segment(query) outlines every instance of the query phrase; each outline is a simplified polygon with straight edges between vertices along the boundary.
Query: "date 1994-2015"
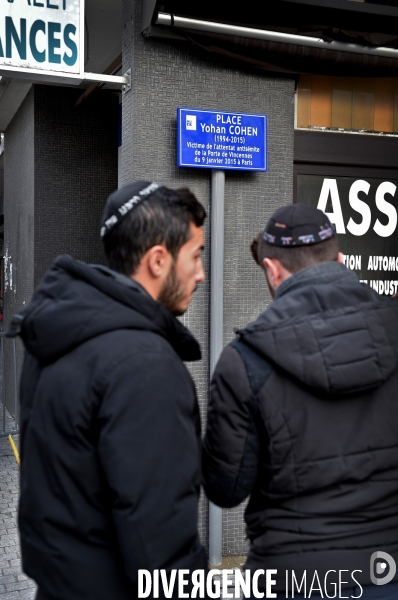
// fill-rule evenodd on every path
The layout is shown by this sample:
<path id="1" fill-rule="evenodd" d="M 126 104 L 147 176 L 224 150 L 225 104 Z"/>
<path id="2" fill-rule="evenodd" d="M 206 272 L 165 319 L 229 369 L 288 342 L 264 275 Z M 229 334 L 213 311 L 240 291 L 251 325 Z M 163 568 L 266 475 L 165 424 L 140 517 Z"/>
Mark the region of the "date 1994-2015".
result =
<path id="1" fill-rule="evenodd" d="M 245 144 L 245 139 L 244 135 L 239 137 L 235 136 L 221 135 L 217 134 L 214 137 L 214 141 L 217 142 L 237 143 L 241 144 Z"/>

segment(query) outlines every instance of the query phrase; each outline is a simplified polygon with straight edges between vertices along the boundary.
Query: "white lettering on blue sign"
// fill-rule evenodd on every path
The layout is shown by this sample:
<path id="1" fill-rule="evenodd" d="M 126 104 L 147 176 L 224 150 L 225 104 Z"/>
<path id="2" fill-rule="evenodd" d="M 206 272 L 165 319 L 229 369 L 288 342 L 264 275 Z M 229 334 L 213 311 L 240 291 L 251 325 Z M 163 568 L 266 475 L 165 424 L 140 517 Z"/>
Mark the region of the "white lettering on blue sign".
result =
<path id="1" fill-rule="evenodd" d="M 185 167 L 242 170 L 267 171 L 267 154 L 268 120 L 267 115 L 260 115 L 193 109 L 177 108 L 177 143 L 178 166 Z"/>

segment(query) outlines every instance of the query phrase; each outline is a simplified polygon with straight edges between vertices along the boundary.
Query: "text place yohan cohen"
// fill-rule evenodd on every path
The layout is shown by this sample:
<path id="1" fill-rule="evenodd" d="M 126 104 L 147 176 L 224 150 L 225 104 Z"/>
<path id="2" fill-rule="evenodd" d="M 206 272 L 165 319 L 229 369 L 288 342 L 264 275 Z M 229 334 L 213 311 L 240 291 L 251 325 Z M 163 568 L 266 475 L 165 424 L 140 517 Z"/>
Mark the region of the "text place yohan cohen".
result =
<path id="1" fill-rule="evenodd" d="M 267 151 L 268 139 L 268 115 L 237 113 L 221 111 L 181 108 L 177 108 L 177 164 L 181 167 L 204 168 L 230 170 L 253 171 L 268 171 L 268 155 Z"/>

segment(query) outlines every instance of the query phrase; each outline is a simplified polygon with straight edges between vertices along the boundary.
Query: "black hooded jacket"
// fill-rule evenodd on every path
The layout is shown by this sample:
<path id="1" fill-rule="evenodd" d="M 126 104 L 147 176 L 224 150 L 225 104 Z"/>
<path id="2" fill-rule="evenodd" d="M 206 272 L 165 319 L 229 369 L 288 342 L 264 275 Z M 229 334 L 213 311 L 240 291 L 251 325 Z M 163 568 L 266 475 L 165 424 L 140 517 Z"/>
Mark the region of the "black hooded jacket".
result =
<path id="1" fill-rule="evenodd" d="M 359 283 L 355 275 L 339 263 L 326 263 L 298 272 L 279 286 L 275 300 L 257 320 L 238 333 L 239 341 L 235 341 L 224 350 L 213 376 L 203 459 L 204 485 L 209 498 L 222 507 L 235 506 L 251 494 L 245 515 L 248 536 L 251 542 L 247 565 L 251 569 L 278 569 L 276 590 L 285 590 L 285 571 L 317 570 L 320 577 L 330 570 L 361 570 L 355 577 L 364 584 L 370 583 L 370 559 L 373 552 L 383 550 L 394 556 L 398 565 L 398 299 L 381 297 L 367 286 Z M 349 574 L 345 573 L 348 585 L 355 585 Z M 253 380 L 260 384 L 253 394 Z"/>
<path id="2" fill-rule="evenodd" d="M 136 597 L 137 569 L 206 568 L 206 558 L 197 534 L 197 512 L 200 482 L 200 420 L 194 383 L 182 361 L 200 359 L 200 347 L 187 329 L 161 304 L 152 300 L 141 287 L 109 271 L 63 257 L 58 259 L 39 285 L 28 308 L 24 311 L 20 334 L 26 348 L 21 384 L 21 492 L 19 520 L 24 571 L 38 583 L 41 598 L 64 600 L 126 600 Z"/>

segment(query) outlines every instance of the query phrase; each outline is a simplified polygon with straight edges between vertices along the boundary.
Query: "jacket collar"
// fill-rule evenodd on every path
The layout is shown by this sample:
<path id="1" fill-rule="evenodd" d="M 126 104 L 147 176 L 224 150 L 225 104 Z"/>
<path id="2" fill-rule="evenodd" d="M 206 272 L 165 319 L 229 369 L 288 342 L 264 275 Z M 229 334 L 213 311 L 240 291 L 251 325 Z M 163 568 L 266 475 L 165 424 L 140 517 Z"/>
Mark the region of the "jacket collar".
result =
<path id="1" fill-rule="evenodd" d="M 28 307 L 13 319 L 10 336 L 20 335 L 29 351 L 40 359 L 52 360 L 87 340 L 109 331 L 123 329 L 134 329 L 151 331 L 165 338 L 175 350 L 182 360 L 189 361 L 201 359 L 200 347 L 197 341 L 184 325 L 162 304 L 151 298 L 138 283 L 122 276 L 115 276 L 112 271 L 91 266 L 67 256 L 60 256 L 46 274 L 38 286 Z"/>
<path id="2" fill-rule="evenodd" d="M 134 279 L 132 278 L 117 272 L 103 265 L 97 264 L 90 264 L 89 266 L 94 268 L 116 281 L 149 297 L 150 296 L 144 287 Z"/>
<path id="3" fill-rule="evenodd" d="M 301 270 L 291 276 L 279 285 L 275 294 L 275 300 L 286 294 L 294 290 L 312 285 L 326 284 L 345 280 L 346 281 L 358 282 L 356 274 L 348 269 L 345 265 L 337 262 L 325 262 Z"/>

